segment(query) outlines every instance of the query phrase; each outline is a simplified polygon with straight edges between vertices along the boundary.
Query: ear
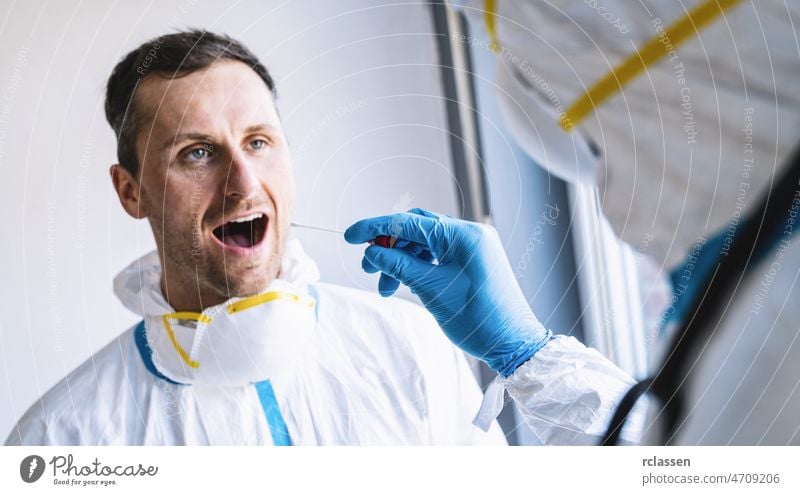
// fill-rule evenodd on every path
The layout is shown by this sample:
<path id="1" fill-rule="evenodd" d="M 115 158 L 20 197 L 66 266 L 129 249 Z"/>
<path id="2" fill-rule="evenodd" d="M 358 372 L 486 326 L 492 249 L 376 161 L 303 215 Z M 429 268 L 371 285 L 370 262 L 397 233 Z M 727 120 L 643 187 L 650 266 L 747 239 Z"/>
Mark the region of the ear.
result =
<path id="1" fill-rule="evenodd" d="M 110 173 L 114 187 L 117 193 L 122 206 L 128 214 L 134 218 L 139 219 L 146 217 L 148 213 L 145 205 L 141 198 L 140 184 L 132 174 L 124 167 L 118 164 L 113 164 L 110 169 Z"/>

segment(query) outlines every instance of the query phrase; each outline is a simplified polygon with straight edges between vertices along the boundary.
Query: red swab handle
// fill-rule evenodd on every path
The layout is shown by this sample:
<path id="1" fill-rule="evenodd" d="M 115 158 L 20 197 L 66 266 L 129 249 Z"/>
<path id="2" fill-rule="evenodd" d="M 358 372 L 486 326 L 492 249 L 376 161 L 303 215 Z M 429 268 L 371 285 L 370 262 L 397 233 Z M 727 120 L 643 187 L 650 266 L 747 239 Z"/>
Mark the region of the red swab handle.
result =
<path id="1" fill-rule="evenodd" d="M 380 235 L 382 236 L 376 236 L 376 238 L 371 241 L 371 244 L 377 245 L 386 248 L 393 248 L 397 241 L 397 236 L 386 236 Z"/>

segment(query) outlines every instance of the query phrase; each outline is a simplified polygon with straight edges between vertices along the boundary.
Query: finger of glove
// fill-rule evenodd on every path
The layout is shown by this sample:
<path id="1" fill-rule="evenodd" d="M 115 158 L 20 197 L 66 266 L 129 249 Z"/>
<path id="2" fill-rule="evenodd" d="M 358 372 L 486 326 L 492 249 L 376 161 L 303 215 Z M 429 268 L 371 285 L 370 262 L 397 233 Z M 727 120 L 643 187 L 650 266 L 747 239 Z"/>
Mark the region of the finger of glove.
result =
<path id="1" fill-rule="evenodd" d="M 415 290 L 415 286 L 424 281 L 425 275 L 436 266 L 401 250 L 387 248 L 383 248 L 379 246 L 369 246 L 365 252 L 365 258 L 373 265 L 378 268 L 384 273 Z"/>
<path id="2" fill-rule="evenodd" d="M 410 213 L 399 213 L 397 214 L 370 218 L 358 221 L 349 227 L 345 232 L 345 239 L 348 243 L 355 244 L 367 242 L 374 239 L 378 236 L 392 236 L 417 243 L 432 251 L 436 251 L 436 248 L 442 240 L 437 239 L 433 232 L 444 232 L 444 229 L 435 229 L 439 223 L 438 219 Z"/>
<path id="3" fill-rule="evenodd" d="M 382 273 L 379 279 L 378 288 L 379 294 L 384 297 L 388 297 L 392 295 L 396 292 L 400 285 L 399 281 L 384 273 Z M 421 246 L 415 243 L 406 243 L 406 245 L 402 246 L 400 244 L 396 245 L 394 249 L 401 249 L 412 255 L 423 255 L 428 252 Z M 364 257 L 362 260 L 362 268 L 368 273 L 374 273 L 379 271 L 379 269 L 373 265 Z"/>
<path id="4" fill-rule="evenodd" d="M 388 297 L 394 294 L 400 286 L 400 282 L 385 273 L 381 273 L 378 285 L 378 290 L 381 296 Z"/>
<path id="5" fill-rule="evenodd" d="M 369 262 L 366 257 L 362 257 L 362 269 L 367 273 L 371 274 L 376 273 L 380 271 L 378 267 L 374 266 L 373 264 Z"/>
<path id="6" fill-rule="evenodd" d="M 404 251 L 421 259 L 428 262 L 432 262 L 434 258 L 431 253 L 420 245 L 415 243 L 409 243 L 402 248 Z M 376 273 L 380 271 L 380 269 L 372 264 L 366 257 L 362 257 L 362 270 L 370 274 Z M 394 249 L 398 249 L 396 245 Z"/>

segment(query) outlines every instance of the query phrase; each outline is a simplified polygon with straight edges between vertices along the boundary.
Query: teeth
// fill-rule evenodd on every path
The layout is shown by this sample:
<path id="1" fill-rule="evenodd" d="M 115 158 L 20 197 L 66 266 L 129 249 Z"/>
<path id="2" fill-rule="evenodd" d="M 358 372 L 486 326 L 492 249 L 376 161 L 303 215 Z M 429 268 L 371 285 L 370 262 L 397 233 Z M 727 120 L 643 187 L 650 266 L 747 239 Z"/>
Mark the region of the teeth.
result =
<path id="1" fill-rule="evenodd" d="M 251 221 L 257 219 L 261 218 L 263 215 L 262 213 L 255 213 L 248 216 L 230 220 L 231 223 L 242 223 Z"/>

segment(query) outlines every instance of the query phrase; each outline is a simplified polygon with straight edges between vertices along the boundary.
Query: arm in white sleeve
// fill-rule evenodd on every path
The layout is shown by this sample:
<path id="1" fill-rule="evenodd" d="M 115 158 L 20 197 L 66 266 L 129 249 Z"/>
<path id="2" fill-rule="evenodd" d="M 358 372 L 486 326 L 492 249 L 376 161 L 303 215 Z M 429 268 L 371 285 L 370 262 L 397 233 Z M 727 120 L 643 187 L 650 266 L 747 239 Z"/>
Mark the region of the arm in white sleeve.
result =
<path id="1" fill-rule="evenodd" d="M 542 442 L 548 445 L 595 445 L 599 443 L 619 402 L 635 382 L 630 376 L 593 348 L 588 348 L 572 337 L 557 336 L 507 378 L 498 377 L 496 382 L 499 386 L 491 393 L 488 389 L 486 400 L 493 401 L 504 387 L 516 403 L 524 420 Z M 629 421 L 622 433 L 623 443 L 637 443 L 640 436 L 641 421 Z M 638 418 L 642 418 L 643 411 L 637 407 L 633 414 Z"/>

